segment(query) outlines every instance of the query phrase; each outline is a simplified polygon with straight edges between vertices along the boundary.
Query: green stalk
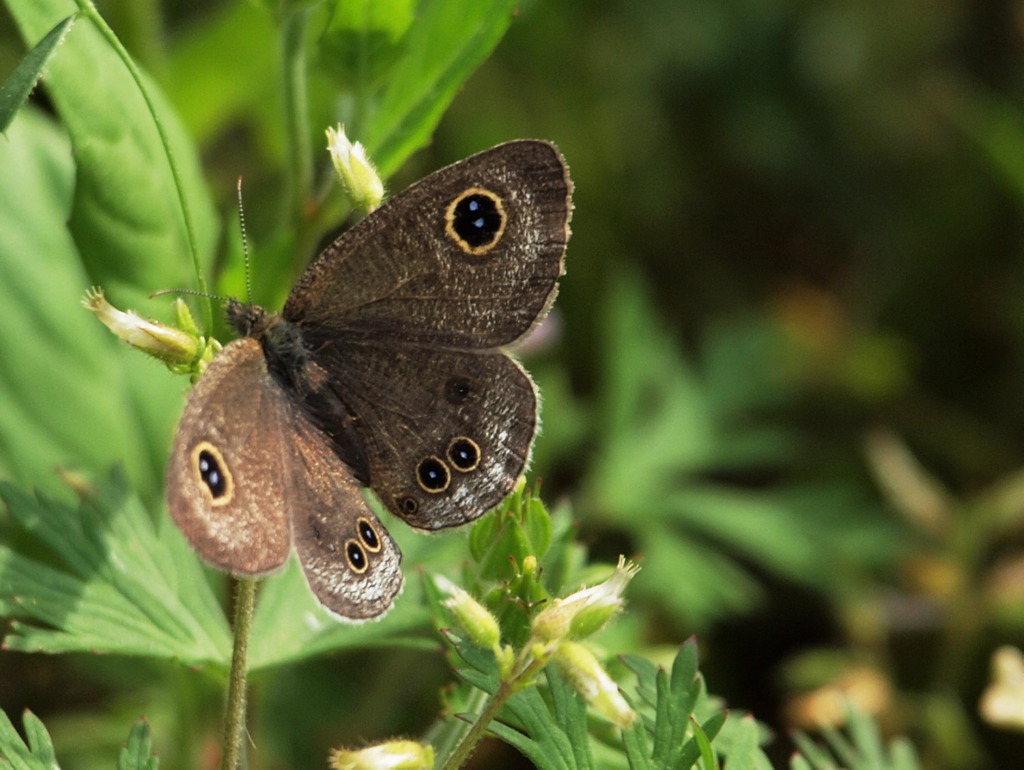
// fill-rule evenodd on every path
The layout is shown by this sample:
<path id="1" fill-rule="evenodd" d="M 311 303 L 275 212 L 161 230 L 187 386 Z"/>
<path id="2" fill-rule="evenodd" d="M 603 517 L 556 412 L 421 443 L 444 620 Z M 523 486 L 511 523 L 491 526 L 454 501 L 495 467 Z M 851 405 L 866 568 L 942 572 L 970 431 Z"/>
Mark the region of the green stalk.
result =
<path id="1" fill-rule="evenodd" d="M 529 664 L 507 679 L 503 679 L 494 693 L 490 697 L 482 711 L 476 718 L 453 752 L 445 761 L 442 770 L 458 770 L 468 760 L 479 743 L 484 737 L 491 722 L 496 719 L 508 699 L 518 691 L 524 683 L 531 683 L 535 675 L 544 667 L 545 663 L 534 659 Z M 523 655 L 530 644 L 519 654 Z"/>
<path id="2" fill-rule="evenodd" d="M 246 578 L 238 578 L 234 618 L 234 642 L 231 665 L 222 750 L 222 770 L 237 770 L 241 756 L 241 742 L 245 724 L 246 707 L 247 653 L 254 607 L 257 581 Z"/>

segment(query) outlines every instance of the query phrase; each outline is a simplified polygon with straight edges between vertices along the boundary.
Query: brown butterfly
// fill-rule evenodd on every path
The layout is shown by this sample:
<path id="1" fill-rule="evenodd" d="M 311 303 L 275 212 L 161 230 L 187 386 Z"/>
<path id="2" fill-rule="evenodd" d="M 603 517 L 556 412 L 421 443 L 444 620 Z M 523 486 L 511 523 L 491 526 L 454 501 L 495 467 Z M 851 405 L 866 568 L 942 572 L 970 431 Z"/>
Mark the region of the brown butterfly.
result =
<path id="1" fill-rule="evenodd" d="M 171 514 L 203 559 L 239 575 L 262 575 L 281 567 L 294 545 L 311 589 L 328 610 L 348 619 L 375 618 L 387 612 L 401 586 L 400 551 L 359 490 L 370 487 L 384 507 L 417 529 L 435 530 L 471 522 L 504 499 L 526 466 L 537 426 L 537 393 L 528 373 L 504 351 L 544 318 L 556 293 L 568 237 L 572 187 L 565 162 L 553 144 L 539 141 L 516 141 L 494 147 L 434 173 L 389 200 L 325 248 L 293 288 L 280 314 L 230 300 L 227 318 L 241 336 L 216 356 L 193 390 L 177 430 L 167 475 L 167 498 Z"/>

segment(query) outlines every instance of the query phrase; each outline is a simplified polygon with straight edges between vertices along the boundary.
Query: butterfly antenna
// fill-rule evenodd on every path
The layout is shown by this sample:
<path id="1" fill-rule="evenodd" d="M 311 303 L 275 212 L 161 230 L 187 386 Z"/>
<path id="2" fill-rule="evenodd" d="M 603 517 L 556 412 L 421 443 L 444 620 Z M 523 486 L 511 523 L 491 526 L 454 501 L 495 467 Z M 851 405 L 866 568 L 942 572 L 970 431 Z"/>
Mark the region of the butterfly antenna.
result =
<path id="1" fill-rule="evenodd" d="M 237 192 L 239 219 L 243 252 L 245 274 L 246 292 L 247 300 L 250 305 L 253 301 L 253 297 L 251 275 L 251 267 L 250 256 L 248 248 L 244 215 L 244 211 L 242 191 L 242 177 L 240 175 L 237 181 Z"/>
<path id="2" fill-rule="evenodd" d="M 217 295 L 193 289 L 181 288 L 165 288 L 152 293 L 147 297 L 150 299 L 170 294 L 186 295 L 203 297 L 213 300 L 226 302 L 230 299 L 225 296 Z"/>

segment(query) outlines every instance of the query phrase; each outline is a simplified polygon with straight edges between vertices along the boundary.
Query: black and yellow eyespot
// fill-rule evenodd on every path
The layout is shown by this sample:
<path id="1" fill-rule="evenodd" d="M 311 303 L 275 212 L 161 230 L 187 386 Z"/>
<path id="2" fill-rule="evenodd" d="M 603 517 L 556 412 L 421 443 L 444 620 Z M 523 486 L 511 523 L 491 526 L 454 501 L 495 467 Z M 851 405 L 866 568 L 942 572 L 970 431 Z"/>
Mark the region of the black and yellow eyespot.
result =
<path id="1" fill-rule="evenodd" d="M 382 546 L 380 538 L 371 522 L 364 517 L 360 517 L 357 521 L 356 527 L 359 539 L 368 551 L 375 553 L 380 551 Z"/>
<path id="2" fill-rule="evenodd" d="M 442 492 L 448 488 L 451 478 L 451 474 L 446 464 L 439 457 L 431 456 L 420 461 L 416 470 L 416 477 L 419 484 L 424 491 L 434 494 Z"/>
<path id="3" fill-rule="evenodd" d="M 446 232 L 466 253 L 477 256 L 487 253 L 501 240 L 507 221 L 507 216 L 500 197 L 493 192 L 479 187 L 472 187 L 465 190 L 450 203 L 446 212 Z"/>
<path id="4" fill-rule="evenodd" d="M 225 506 L 232 501 L 235 489 L 232 474 L 220 451 L 211 443 L 207 441 L 201 441 L 192 449 L 190 461 L 192 469 L 196 476 L 200 488 L 207 495 L 212 506 Z"/>
<path id="5" fill-rule="evenodd" d="M 369 566 L 369 561 L 363 546 L 353 539 L 349 539 L 345 543 L 344 551 L 347 563 L 350 569 L 357 574 L 365 573 Z"/>
<path id="6" fill-rule="evenodd" d="M 458 471 L 467 472 L 474 470 L 478 467 L 481 457 L 480 447 L 474 440 L 464 436 L 453 438 L 447 449 L 447 457 L 452 466 Z"/>

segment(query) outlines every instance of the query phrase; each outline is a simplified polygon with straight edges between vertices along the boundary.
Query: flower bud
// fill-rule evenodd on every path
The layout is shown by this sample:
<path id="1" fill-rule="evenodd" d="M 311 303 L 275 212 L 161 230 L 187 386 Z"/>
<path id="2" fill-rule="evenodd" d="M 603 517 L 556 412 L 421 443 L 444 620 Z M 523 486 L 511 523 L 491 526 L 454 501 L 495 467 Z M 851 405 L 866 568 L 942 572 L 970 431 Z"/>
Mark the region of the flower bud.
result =
<path id="1" fill-rule="evenodd" d="M 113 333 L 133 347 L 158 359 L 171 366 L 190 366 L 199 358 L 200 340 L 197 334 L 140 317 L 133 311 L 124 312 L 113 307 L 106 299 L 101 289 L 93 288 L 87 292 L 82 301 L 83 306 L 94 313 Z"/>
<path id="2" fill-rule="evenodd" d="M 554 601 L 536 615 L 533 621 L 533 630 L 536 635 L 546 640 L 587 638 L 601 628 L 619 612 L 625 604 L 622 596 L 627 585 L 639 570 L 639 566 L 626 561 L 621 555 L 618 564 L 612 575 L 602 583 L 579 591 Z"/>
<path id="3" fill-rule="evenodd" d="M 332 751 L 329 760 L 329 766 L 335 770 L 432 770 L 434 763 L 433 747 L 408 740 L 394 740 L 388 742 L 358 750 L 338 749 Z"/>
<path id="4" fill-rule="evenodd" d="M 339 125 L 337 129 L 330 128 L 326 129 L 328 147 L 334 167 L 341 182 L 353 204 L 359 209 L 369 212 L 379 207 L 384 195 L 384 187 L 379 175 L 367 156 L 365 149 L 360 142 L 352 143 L 345 134 L 343 126 Z"/>
<path id="5" fill-rule="evenodd" d="M 441 575 L 434 577 L 435 585 L 450 598 L 443 601 L 458 626 L 475 646 L 485 649 L 497 649 L 500 641 L 500 627 L 498 621 L 490 611 L 463 589 Z"/>
<path id="6" fill-rule="evenodd" d="M 587 647 L 577 642 L 563 641 L 558 646 L 554 654 L 553 659 L 560 672 L 597 712 L 617 725 L 623 728 L 629 727 L 636 718 L 636 714 L 620 693 L 618 687 Z"/>
<path id="7" fill-rule="evenodd" d="M 1019 649 L 1011 646 L 1004 646 L 996 650 L 992 657 L 993 680 L 983 693 L 979 708 L 982 717 L 992 725 L 1017 730 L 1024 730 L 1024 656 Z"/>

